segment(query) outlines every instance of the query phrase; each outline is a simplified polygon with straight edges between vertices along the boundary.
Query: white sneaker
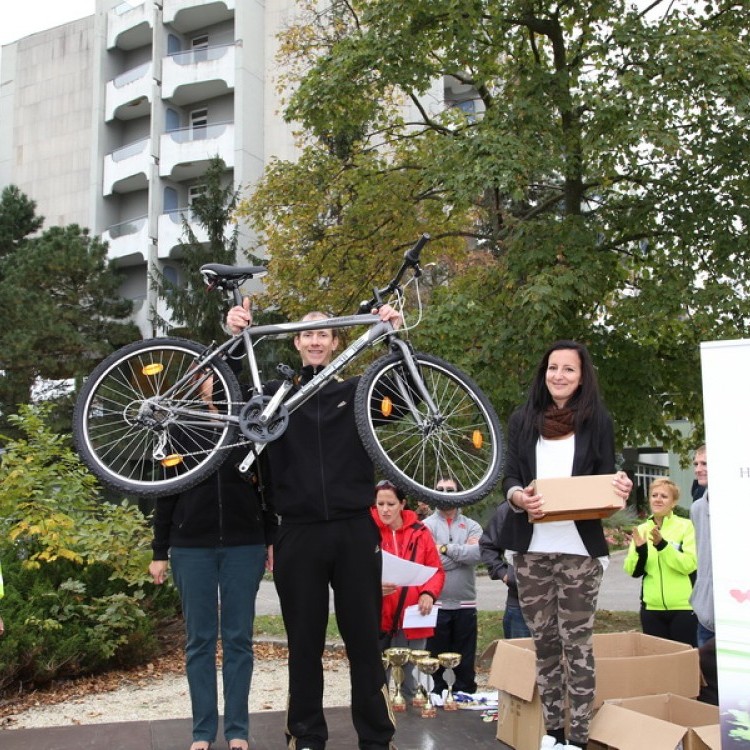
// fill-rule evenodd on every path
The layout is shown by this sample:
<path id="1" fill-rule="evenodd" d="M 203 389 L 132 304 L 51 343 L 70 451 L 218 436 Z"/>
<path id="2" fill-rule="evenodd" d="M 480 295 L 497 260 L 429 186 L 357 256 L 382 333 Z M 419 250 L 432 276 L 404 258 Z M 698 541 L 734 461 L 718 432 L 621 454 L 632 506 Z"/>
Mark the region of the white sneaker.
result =
<path id="1" fill-rule="evenodd" d="M 543 735 L 540 746 L 540 750 L 556 750 L 558 748 L 564 747 L 558 743 L 555 737 L 548 735 Z"/>

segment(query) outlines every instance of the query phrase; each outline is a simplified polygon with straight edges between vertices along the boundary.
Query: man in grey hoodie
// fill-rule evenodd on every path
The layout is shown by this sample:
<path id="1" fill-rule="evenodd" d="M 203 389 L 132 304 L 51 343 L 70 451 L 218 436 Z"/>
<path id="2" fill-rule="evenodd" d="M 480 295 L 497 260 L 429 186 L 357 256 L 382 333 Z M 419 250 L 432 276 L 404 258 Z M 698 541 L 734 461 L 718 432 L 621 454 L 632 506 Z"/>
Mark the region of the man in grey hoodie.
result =
<path id="1" fill-rule="evenodd" d="M 438 601 L 439 608 L 434 635 L 428 639 L 426 647 L 434 656 L 446 652 L 461 653 L 461 663 L 454 670 L 456 679 L 452 689 L 456 692 L 475 693 L 477 689 L 475 666 L 477 640 L 476 567 L 481 561 L 479 542 L 482 535 L 482 527 L 475 521 L 463 515 L 457 506 L 437 510 L 422 521 L 432 534 L 441 557 L 441 562 L 445 572 L 445 583 Z M 444 478 L 437 482 L 436 489 L 445 492 L 457 491 L 460 487 L 454 478 Z M 441 669 L 435 674 L 433 692 L 440 695 L 447 686 Z"/>

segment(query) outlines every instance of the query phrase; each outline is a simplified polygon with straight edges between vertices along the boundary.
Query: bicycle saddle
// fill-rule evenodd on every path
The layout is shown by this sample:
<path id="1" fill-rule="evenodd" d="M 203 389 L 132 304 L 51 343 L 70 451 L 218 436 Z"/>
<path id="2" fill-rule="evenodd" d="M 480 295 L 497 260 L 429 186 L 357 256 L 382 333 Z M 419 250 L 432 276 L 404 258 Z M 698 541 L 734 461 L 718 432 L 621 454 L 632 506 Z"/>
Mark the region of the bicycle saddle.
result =
<path id="1" fill-rule="evenodd" d="M 267 268 L 262 266 L 234 266 L 212 263 L 201 266 L 200 273 L 205 277 L 210 277 L 213 281 L 222 280 L 248 279 L 267 274 Z"/>

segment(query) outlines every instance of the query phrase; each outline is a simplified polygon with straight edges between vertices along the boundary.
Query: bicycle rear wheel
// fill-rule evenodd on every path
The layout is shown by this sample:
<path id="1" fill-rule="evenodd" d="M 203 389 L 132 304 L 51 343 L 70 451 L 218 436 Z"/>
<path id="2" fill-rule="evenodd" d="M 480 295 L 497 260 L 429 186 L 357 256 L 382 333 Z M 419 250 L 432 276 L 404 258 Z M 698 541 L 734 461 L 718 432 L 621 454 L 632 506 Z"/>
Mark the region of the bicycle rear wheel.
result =
<path id="1" fill-rule="evenodd" d="M 355 400 L 355 413 L 358 429 L 365 448 L 379 470 L 408 494 L 439 507 L 462 506 L 477 502 L 488 494 L 498 482 L 502 466 L 502 433 L 496 413 L 487 398 L 473 381 L 454 366 L 432 355 L 414 353 L 412 357 L 420 374 L 424 392 L 410 375 L 400 354 L 390 354 L 375 361 L 361 377 Z M 439 479 L 455 479 L 459 488 L 454 494 L 434 490 Z"/>
<path id="2" fill-rule="evenodd" d="M 236 378 L 226 362 L 218 358 L 205 365 L 199 361 L 206 348 L 192 341 L 174 338 L 163 338 L 133 343 L 117 351 L 101 362 L 87 379 L 78 395 L 73 418 L 73 435 L 76 448 L 83 461 L 101 481 L 117 491 L 144 496 L 156 496 L 181 492 L 198 483 L 218 468 L 230 451 L 225 449 L 233 443 L 238 428 L 225 418 L 237 413 L 241 405 L 241 391 Z"/>

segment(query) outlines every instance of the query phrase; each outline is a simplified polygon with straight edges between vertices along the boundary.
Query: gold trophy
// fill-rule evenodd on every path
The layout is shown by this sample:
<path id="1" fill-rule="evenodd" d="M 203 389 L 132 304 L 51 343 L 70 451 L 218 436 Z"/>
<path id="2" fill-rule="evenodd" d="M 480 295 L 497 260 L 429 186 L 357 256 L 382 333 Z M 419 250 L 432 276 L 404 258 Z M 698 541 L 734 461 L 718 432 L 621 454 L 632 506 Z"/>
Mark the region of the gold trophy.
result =
<path id="1" fill-rule="evenodd" d="M 415 694 L 412 701 L 412 705 L 419 707 L 423 707 L 426 703 L 428 698 L 427 693 L 419 677 L 419 671 L 417 663 L 419 659 L 430 657 L 431 653 L 427 650 L 417 649 L 411 649 L 410 661 L 416 666 L 417 677 L 416 681 L 417 685 Z"/>
<path id="2" fill-rule="evenodd" d="M 402 694 L 401 689 L 404 678 L 404 672 L 403 667 L 409 660 L 411 651 L 407 648 L 401 647 L 394 647 L 386 649 L 384 653 L 392 669 L 392 675 L 395 686 L 395 690 L 391 702 L 394 712 L 404 712 L 406 709 L 406 702 Z"/>
<path id="3" fill-rule="evenodd" d="M 458 705 L 454 698 L 452 690 L 456 680 L 454 668 L 458 666 L 461 660 L 461 654 L 450 652 L 437 654 L 437 658 L 440 665 L 444 670 L 443 676 L 447 685 L 447 691 L 444 703 L 444 710 L 450 711 L 458 709 Z"/>
<path id="4" fill-rule="evenodd" d="M 437 713 L 435 706 L 433 705 L 430 697 L 432 688 L 435 685 L 432 676 L 441 665 L 437 658 L 425 657 L 420 659 L 416 662 L 418 668 L 425 676 L 425 684 L 427 695 L 426 702 L 421 712 L 421 718 L 434 718 Z"/>

